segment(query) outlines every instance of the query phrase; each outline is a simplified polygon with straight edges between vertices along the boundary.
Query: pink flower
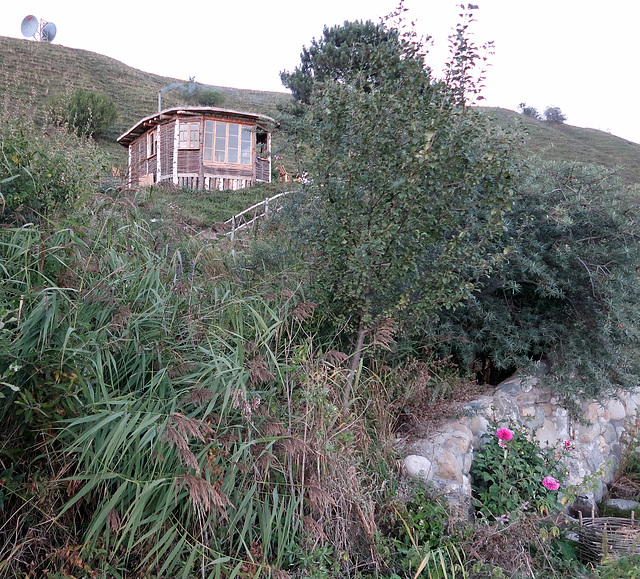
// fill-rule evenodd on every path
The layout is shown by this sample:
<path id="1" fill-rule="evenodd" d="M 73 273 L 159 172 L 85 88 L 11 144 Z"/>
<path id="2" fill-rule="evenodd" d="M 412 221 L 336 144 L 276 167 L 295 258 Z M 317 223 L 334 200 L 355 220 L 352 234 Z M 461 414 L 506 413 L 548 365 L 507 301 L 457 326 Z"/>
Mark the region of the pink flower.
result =
<path id="1" fill-rule="evenodd" d="M 497 428 L 496 434 L 499 440 L 504 441 L 511 441 L 514 435 L 513 431 L 508 428 L 503 427 L 498 429 Z"/>
<path id="2" fill-rule="evenodd" d="M 555 478 L 548 476 L 543 479 L 542 482 L 543 485 L 546 489 L 554 491 L 558 490 L 560 488 L 560 484 L 559 483 Z"/>
<path id="3" fill-rule="evenodd" d="M 570 440 L 564 440 L 563 442 L 563 446 L 565 450 L 570 450 L 574 448 L 573 442 Z"/>

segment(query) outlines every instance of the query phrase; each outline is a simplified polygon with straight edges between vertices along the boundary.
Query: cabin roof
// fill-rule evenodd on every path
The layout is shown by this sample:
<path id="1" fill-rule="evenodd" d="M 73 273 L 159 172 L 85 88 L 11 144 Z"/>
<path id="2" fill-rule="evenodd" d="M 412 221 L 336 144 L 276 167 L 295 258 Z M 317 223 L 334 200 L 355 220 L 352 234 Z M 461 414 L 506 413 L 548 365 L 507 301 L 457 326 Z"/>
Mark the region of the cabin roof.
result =
<path id="1" fill-rule="evenodd" d="M 238 111 L 216 107 L 194 106 L 185 106 L 181 107 L 173 107 L 150 115 L 142 119 L 127 131 L 120 136 L 117 140 L 123 146 L 128 147 L 132 142 L 151 128 L 159 125 L 173 118 L 179 117 L 198 116 L 205 114 L 213 114 L 236 119 L 248 120 L 254 122 L 263 129 L 268 130 L 269 125 L 276 127 L 277 125 L 276 121 L 272 118 L 265 115 L 247 112 Z"/>

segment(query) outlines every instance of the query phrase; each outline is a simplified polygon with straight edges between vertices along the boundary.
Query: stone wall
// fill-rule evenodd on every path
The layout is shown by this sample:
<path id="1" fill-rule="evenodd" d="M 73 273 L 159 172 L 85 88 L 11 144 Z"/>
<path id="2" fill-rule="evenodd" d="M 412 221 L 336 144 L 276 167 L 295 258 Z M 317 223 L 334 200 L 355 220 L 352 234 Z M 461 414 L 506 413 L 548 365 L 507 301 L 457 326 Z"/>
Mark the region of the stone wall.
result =
<path id="1" fill-rule="evenodd" d="M 574 447 L 566 464 L 570 473 L 565 486 L 579 485 L 584 482 L 581 492 L 599 502 L 606 489 L 605 484 L 611 481 L 622 452 L 620 440 L 628 421 L 636 418 L 636 411 L 640 403 L 640 392 L 620 394 L 603 405 L 593 402 L 584 402 L 582 420 L 572 420 L 567 411 L 549 391 L 539 387 L 537 378 L 515 376 L 498 385 L 493 391 L 466 404 L 461 417 L 433 428 L 420 437 L 397 441 L 403 456 L 403 466 L 406 473 L 413 478 L 431 483 L 453 503 L 468 503 L 471 493 L 470 472 L 474 450 L 478 449 L 482 434 L 486 433 L 489 422 L 495 420 L 507 426 L 510 421 L 517 424 L 527 424 L 536 431 L 536 437 L 541 445 L 550 445 L 558 448 L 568 439 Z"/>

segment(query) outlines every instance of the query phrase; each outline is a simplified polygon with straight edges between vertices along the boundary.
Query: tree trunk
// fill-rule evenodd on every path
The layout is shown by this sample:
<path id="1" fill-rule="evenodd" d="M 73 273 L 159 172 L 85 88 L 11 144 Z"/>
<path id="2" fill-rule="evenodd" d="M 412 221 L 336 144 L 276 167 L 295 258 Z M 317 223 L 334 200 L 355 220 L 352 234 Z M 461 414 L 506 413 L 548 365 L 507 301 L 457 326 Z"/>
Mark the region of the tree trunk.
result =
<path id="1" fill-rule="evenodd" d="M 364 341 L 366 332 L 364 320 L 364 316 L 361 316 L 357 335 L 357 340 L 351 360 L 348 377 L 344 393 L 344 413 L 347 414 L 348 406 L 350 401 L 352 388 L 358 369 L 362 357 L 362 353 L 364 345 Z"/>

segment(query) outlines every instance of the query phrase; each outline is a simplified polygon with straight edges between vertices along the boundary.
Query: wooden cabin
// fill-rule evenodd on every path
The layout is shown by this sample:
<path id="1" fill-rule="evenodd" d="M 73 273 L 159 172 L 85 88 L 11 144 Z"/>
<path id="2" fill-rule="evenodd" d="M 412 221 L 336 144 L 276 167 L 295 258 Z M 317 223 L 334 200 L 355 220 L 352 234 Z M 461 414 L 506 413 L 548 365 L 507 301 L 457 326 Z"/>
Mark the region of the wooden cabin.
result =
<path id="1" fill-rule="evenodd" d="M 188 106 L 167 109 L 144 118 L 117 139 L 120 144 L 128 148 L 129 182 L 133 185 L 149 185 L 168 180 L 178 186 L 208 190 L 241 189 L 257 182 L 271 182 L 270 129 L 276 125 L 274 120 L 263 115 L 214 107 Z"/>

